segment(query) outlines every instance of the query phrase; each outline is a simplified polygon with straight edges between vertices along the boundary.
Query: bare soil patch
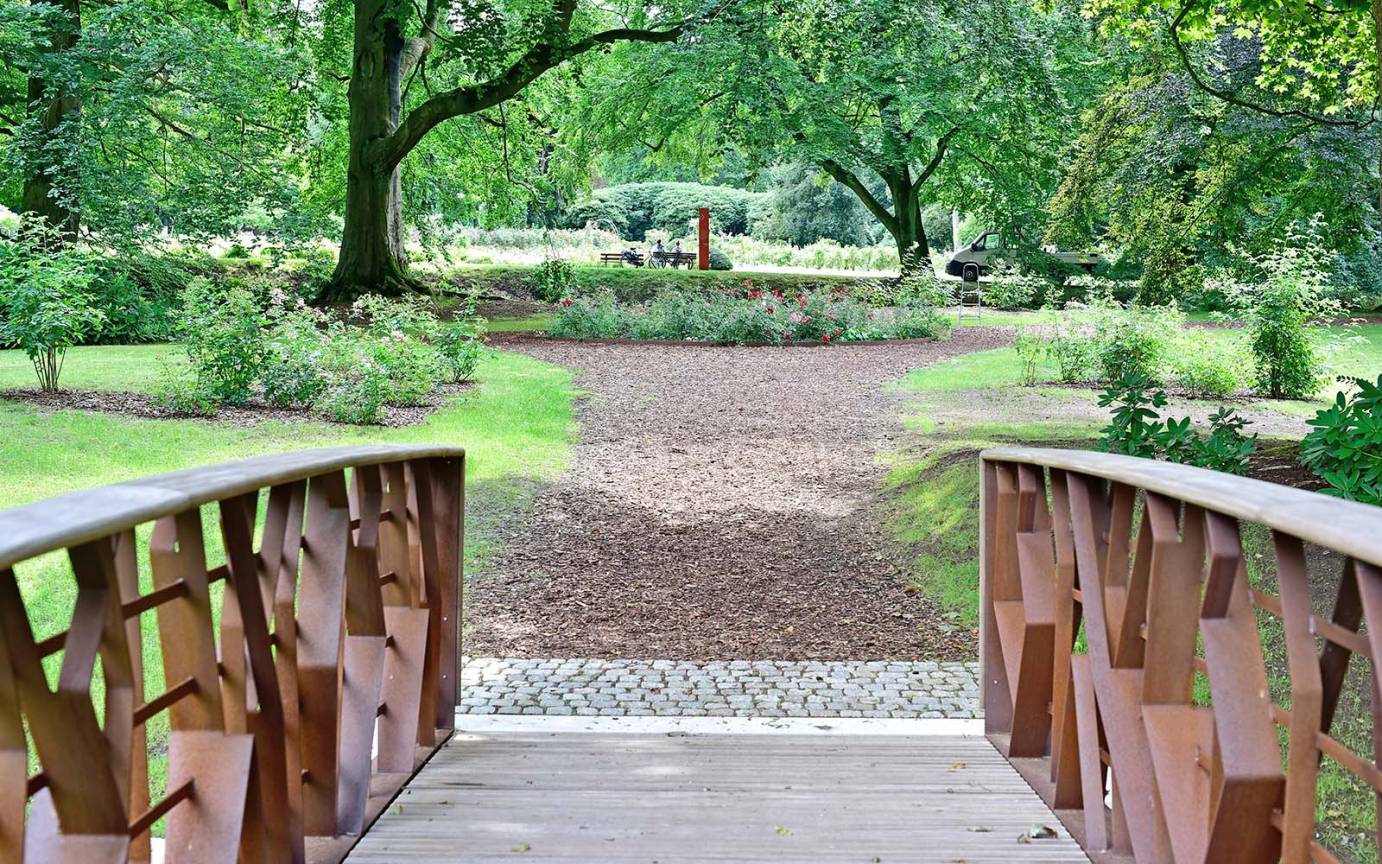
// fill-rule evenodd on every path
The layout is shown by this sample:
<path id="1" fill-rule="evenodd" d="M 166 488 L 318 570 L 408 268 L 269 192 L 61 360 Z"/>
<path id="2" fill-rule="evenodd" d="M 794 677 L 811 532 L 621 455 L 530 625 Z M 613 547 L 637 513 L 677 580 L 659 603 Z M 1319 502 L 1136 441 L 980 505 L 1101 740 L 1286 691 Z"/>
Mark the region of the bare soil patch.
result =
<path id="1" fill-rule="evenodd" d="M 270 421 L 335 423 L 329 418 L 305 409 L 278 408 L 259 400 L 250 400 L 245 406 L 221 406 L 214 415 L 207 417 L 182 413 L 157 405 L 148 394 L 66 389 L 53 392 L 25 388 L 0 391 L 0 399 L 13 400 L 51 410 L 81 410 L 135 417 L 157 419 L 195 419 L 210 423 L 247 427 Z M 457 395 L 471 388 L 471 384 L 445 385 L 428 396 L 424 404 L 413 406 L 385 406 L 381 426 L 400 427 L 418 424 Z"/>
<path id="2" fill-rule="evenodd" d="M 885 385 L 913 369 L 944 358 L 1010 343 L 1011 330 L 959 327 L 949 341 L 834 346 L 799 349 L 559 342 L 507 335 L 504 346 L 575 370 L 577 385 L 589 394 L 579 406 L 581 433 L 570 470 L 540 492 L 530 515 L 501 529 L 500 556 L 468 590 L 468 650 L 475 655 L 516 656 L 822 659 L 957 659 L 973 656 L 968 636 L 936 626 L 940 619 L 926 597 L 906 591 L 905 554 L 892 546 L 882 525 L 880 454 L 897 446 L 899 411 Z"/>

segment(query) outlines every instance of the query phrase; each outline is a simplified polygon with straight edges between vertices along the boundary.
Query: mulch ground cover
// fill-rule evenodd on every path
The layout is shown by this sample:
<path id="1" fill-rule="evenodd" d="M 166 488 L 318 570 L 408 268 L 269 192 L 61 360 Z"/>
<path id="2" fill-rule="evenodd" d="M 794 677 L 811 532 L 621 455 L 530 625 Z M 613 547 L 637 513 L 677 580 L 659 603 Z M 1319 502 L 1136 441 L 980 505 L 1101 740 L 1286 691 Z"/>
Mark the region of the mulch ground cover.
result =
<path id="1" fill-rule="evenodd" d="M 565 342 L 507 334 L 503 346 L 576 370 L 576 386 L 586 393 L 579 406 L 580 433 L 569 471 L 540 491 L 530 513 L 501 527 L 500 554 L 467 590 L 468 650 L 475 654 L 515 656 L 822 659 L 966 659 L 976 651 L 969 635 L 947 627 L 924 595 L 906 592 L 905 553 L 892 545 L 882 524 L 882 455 L 901 446 L 900 412 L 885 385 L 914 368 L 948 357 L 1011 343 L 1011 330 L 962 327 L 947 341 L 787 349 Z"/>

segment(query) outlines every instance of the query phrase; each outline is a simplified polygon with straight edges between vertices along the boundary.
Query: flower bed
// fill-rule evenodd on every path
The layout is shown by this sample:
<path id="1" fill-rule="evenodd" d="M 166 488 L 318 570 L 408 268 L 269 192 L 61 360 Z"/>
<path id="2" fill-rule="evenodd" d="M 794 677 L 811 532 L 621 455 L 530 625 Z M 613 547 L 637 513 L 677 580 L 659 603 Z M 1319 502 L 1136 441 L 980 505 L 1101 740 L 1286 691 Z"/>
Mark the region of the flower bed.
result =
<path id="1" fill-rule="evenodd" d="M 839 291 L 812 291 L 788 295 L 779 290 L 764 291 L 746 280 L 739 289 L 710 296 L 680 292 L 661 295 L 649 303 L 638 305 L 620 305 L 613 294 L 562 300 L 548 334 L 553 337 L 692 341 L 723 344 L 784 344 L 804 342 L 839 342 L 944 337 L 949 329 L 944 317 L 929 305 L 875 309 Z"/>

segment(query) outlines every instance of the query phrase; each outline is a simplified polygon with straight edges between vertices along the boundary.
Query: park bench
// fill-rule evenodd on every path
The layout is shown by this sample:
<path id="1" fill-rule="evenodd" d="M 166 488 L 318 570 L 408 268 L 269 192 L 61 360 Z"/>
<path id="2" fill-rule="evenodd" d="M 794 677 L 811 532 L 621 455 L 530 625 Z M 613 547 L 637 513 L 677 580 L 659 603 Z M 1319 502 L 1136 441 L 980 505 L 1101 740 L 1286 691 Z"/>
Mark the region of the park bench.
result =
<path id="1" fill-rule="evenodd" d="M 600 254 L 600 261 L 602 265 L 609 265 L 616 264 L 618 265 L 629 264 L 633 266 L 643 266 L 644 262 L 644 257 L 636 253 L 612 252 L 608 252 Z"/>
<path id="2" fill-rule="evenodd" d="M 652 253 L 653 259 L 656 262 L 660 261 L 666 266 L 676 268 L 685 265 L 688 269 L 694 265 L 697 259 L 696 253 L 690 252 L 667 251 L 660 253 L 656 252 Z"/>

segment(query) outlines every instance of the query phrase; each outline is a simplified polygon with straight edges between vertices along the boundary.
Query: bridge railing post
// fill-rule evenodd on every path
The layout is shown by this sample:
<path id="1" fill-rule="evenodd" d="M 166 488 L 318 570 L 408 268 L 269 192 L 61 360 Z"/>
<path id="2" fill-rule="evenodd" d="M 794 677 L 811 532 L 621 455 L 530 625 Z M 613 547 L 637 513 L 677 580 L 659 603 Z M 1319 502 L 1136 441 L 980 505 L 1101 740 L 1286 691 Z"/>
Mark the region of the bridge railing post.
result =
<path id="1" fill-rule="evenodd" d="M 459 448 L 373 446 L 287 454 L 152 477 L 0 511 L 0 862 L 148 861 L 152 829 L 162 824 L 167 862 L 337 862 L 453 729 L 457 693 L 464 514 L 464 453 Z M 54 621 L 52 596 L 67 594 L 64 578 L 76 587 L 64 621 Z M 147 555 L 152 588 L 141 594 L 139 555 Z M 31 608 L 20 584 L 38 584 L 44 601 Z M 150 776 L 167 776 L 163 796 L 151 802 Z M 204 531 L 204 516 L 218 519 L 220 532 Z M 105 692 L 102 712 L 94 705 L 93 690 Z M 65 551 L 69 566 L 47 555 Z"/>
<path id="2" fill-rule="evenodd" d="M 1293 862 L 1336 860 L 1319 838 L 1323 757 L 1382 801 L 1382 776 L 1374 743 L 1382 701 L 1362 693 L 1354 704 L 1372 704 L 1363 754 L 1331 732 L 1353 656 L 1374 676 L 1382 653 L 1382 510 L 1313 493 L 1182 465 L 1083 451 L 995 447 L 980 456 L 980 548 L 981 657 L 986 733 L 1090 851 L 1131 855 L 1136 861 Z M 1336 588 L 1332 614 L 1319 613 L 1321 584 Z M 1322 566 L 1341 561 L 1341 569 L 1324 577 Z M 1240 526 L 1249 522 L 1264 528 L 1245 536 Z M 1337 554 L 1316 555 L 1311 569 L 1310 546 Z"/>

